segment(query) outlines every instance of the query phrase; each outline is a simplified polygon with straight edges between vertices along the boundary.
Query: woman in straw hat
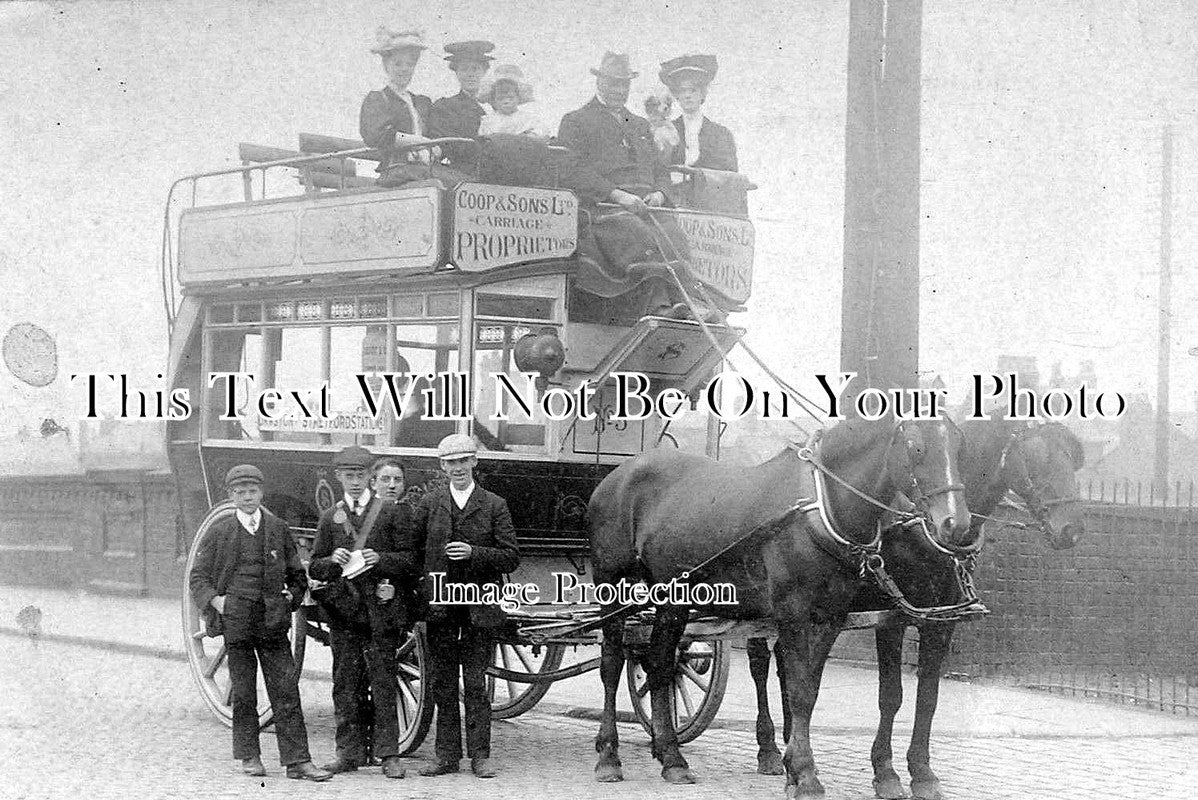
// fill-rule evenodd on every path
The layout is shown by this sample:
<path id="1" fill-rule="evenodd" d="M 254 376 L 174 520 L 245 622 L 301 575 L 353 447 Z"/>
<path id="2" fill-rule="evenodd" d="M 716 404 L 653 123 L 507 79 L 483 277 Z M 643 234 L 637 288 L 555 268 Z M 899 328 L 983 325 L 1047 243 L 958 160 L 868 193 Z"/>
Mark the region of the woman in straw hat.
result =
<path id="1" fill-rule="evenodd" d="M 383 89 L 370 92 L 363 101 L 360 114 L 360 134 L 366 146 L 384 149 L 384 156 L 379 168 L 380 172 L 386 171 L 392 158 L 386 152 L 404 135 L 425 136 L 427 122 L 432 103 L 429 97 L 409 92 L 408 86 L 425 45 L 422 32 L 418 30 L 397 30 L 381 25 L 376 32 L 376 42 L 370 51 L 380 55 L 389 82 Z"/>

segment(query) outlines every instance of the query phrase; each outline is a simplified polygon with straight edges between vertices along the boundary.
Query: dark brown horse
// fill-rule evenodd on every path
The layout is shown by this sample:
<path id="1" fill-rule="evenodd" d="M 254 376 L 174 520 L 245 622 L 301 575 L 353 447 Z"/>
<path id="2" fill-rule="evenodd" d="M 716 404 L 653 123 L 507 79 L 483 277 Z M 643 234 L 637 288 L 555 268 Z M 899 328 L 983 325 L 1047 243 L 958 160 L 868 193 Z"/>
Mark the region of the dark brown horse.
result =
<path id="1" fill-rule="evenodd" d="M 699 456 L 660 450 L 639 456 L 614 470 L 593 493 L 589 507 L 592 559 L 596 581 L 662 583 L 681 577 L 691 582 L 729 582 L 736 587 L 738 605 L 706 608 L 702 611 L 731 619 L 773 620 L 785 649 L 792 734 L 785 755 L 788 794 L 802 799 L 822 796 L 809 738 L 809 724 L 826 658 L 851 606 L 865 560 L 874 550 L 884 507 L 899 491 L 907 494 L 930 523 L 938 541 L 951 547 L 967 544 L 971 526 L 956 468 L 964 436 L 950 423 L 926 420 L 896 424 L 855 420 L 831 428 L 811 448 L 787 449 L 766 463 L 750 468 L 723 465 Z M 677 784 L 694 782 L 687 763 L 680 752 L 671 712 L 674 657 L 692 608 L 675 605 L 659 605 L 647 650 L 641 655 L 651 694 L 653 755 L 662 763 L 662 777 Z M 599 756 L 595 775 L 600 782 L 622 780 L 616 725 L 616 694 L 624 663 L 623 622 L 615 606 L 604 607 L 601 671 L 605 703 L 596 745 Z"/>
<path id="2" fill-rule="evenodd" d="M 1079 440 L 1060 423 L 1037 425 L 996 419 L 964 422 L 961 427 L 969 444 L 961 469 L 969 509 L 974 513 L 972 529 L 979 539 L 984 524 L 1010 490 L 1020 497 L 1052 549 L 1072 548 L 1084 532 L 1083 511 L 1074 472 L 1082 467 L 1084 455 Z M 955 625 L 949 622 L 920 624 L 918 679 L 913 737 L 907 755 L 913 797 L 923 800 L 936 800 L 941 797 L 939 782 L 929 765 L 929 742 L 932 719 L 937 705 L 939 678 Z M 915 530 L 896 531 L 884 538 L 883 557 L 892 576 L 912 602 L 923 607 L 959 601 L 962 587 L 952 557 L 937 553 Z M 894 720 L 902 702 L 902 647 L 906 623 L 877 629 L 876 638 L 879 672 L 879 706 L 881 717 L 871 754 L 875 791 L 879 798 L 905 798 L 902 783 L 892 765 L 891 739 Z M 748 648 L 750 669 L 757 691 L 758 771 L 764 774 L 782 774 L 781 756 L 774 741 L 774 726 L 769 713 L 767 683 L 770 653 L 765 639 L 752 639 Z M 886 600 L 869 590 L 857 602 L 864 606 L 877 606 Z M 784 719 L 788 702 L 782 658 L 778 658 Z"/>

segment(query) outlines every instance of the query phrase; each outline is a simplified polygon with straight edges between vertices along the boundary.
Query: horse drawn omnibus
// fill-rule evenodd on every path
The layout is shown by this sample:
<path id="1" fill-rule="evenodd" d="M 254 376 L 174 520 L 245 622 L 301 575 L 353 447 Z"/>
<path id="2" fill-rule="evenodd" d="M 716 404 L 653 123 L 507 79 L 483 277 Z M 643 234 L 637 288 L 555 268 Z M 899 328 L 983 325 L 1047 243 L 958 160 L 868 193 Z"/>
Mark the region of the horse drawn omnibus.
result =
<path id="1" fill-rule="evenodd" d="M 512 582 L 538 584 L 543 599 L 553 598 L 555 571 L 588 581 L 587 500 L 601 480 L 628 457 L 676 442 L 661 416 L 611 422 L 612 372 L 637 372 L 650 378 L 652 395 L 668 389 L 696 398 L 741 332 L 722 321 L 705 321 L 687 292 L 711 290 L 739 304 L 749 299 L 754 228 L 745 214 L 678 208 L 651 212 L 685 232 L 695 284 L 685 286 L 663 247 L 660 263 L 637 265 L 649 278 L 612 297 L 594 293 L 597 265 L 577 253 L 590 219 L 573 192 L 559 187 L 498 185 L 469 181 L 448 187 L 432 177 L 387 189 L 356 173 L 379 154 L 348 140 L 302 134 L 296 151 L 242 144 L 240 166 L 187 176 L 174 183 L 167 205 L 162 280 L 170 327 L 169 385 L 190 390 L 197 412 L 168 424 L 168 450 L 186 526 L 195 533 L 186 567 L 189 577 L 197 547 L 215 523 L 235 511 L 224 499 L 220 478 L 234 464 L 252 461 L 266 474 L 266 507 L 290 524 L 305 558 L 320 514 L 340 496 L 331 465 L 332 454 L 349 443 L 403 459 L 412 496 L 441 478 L 435 447 L 447 433 L 471 433 L 480 443 L 478 482 L 508 500 L 523 561 Z M 499 719 L 531 709 L 554 681 L 595 668 L 598 658 L 561 667 L 568 647 L 596 642 L 594 631 L 569 633 L 595 606 L 546 604 L 519 609 L 495 656 L 493 709 Z M 677 722 L 684 741 L 697 736 L 716 714 L 727 678 L 729 651 L 717 627 L 693 630 L 681 647 L 676 683 Z M 221 639 L 206 638 L 198 610 L 184 588 L 183 629 L 190 666 L 209 709 L 230 724 L 230 687 Z M 433 704 L 425 686 L 425 646 L 418 625 L 403 647 L 400 672 L 401 753 L 418 748 L 430 724 Z M 742 207 L 748 182 L 735 176 L 688 171 L 683 180 L 701 207 L 735 194 L 732 206 Z M 309 602 L 298 611 L 293 636 L 298 669 L 309 638 L 328 644 L 320 610 Z M 585 385 L 595 387 L 592 416 L 561 414 L 566 395 Z M 646 726 L 649 719 L 643 672 L 628 670 L 633 706 Z M 662 286 L 682 291 L 693 314 L 663 304 Z M 708 425 L 708 450 L 714 453 L 719 430 Z"/>

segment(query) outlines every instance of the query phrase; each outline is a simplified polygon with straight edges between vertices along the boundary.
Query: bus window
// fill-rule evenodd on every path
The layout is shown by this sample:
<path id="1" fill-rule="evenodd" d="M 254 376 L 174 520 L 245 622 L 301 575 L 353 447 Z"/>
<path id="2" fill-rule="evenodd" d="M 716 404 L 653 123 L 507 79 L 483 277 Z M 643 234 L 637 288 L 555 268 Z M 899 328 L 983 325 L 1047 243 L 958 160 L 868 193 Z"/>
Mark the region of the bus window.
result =
<path id="1" fill-rule="evenodd" d="M 330 396 L 330 442 L 338 446 L 360 444 L 368 446 L 375 444 L 375 436 L 383 434 L 383 415 L 376 420 L 370 413 L 357 376 L 361 374 L 387 371 L 386 352 L 387 330 L 385 325 L 352 325 L 330 327 L 329 368 Z M 367 382 L 377 399 L 380 395 L 381 379 L 373 378 Z"/>
<path id="2" fill-rule="evenodd" d="M 478 322 L 475 342 L 474 391 L 476 400 L 473 432 L 483 446 L 492 450 L 510 450 L 526 452 L 543 452 L 547 446 L 547 420 L 536 401 L 536 393 L 526 378 L 516 369 L 512 355 L 515 341 L 533 330 L 528 325 L 491 322 Z M 511 385 L 532 409 L 532 415 L 526 414 L 509 389 L 502 388 L 497 375 L 506 375 Z M 495 419 L 500 413 L 508 419 Z M 537 331 L 546 326 L 537 325 Z"/>
<path id="3" fill-rule="evenodd" d="M 304 429 L 305 417 L 318 415 L 320 411 L 320 390 L 324 379 L 323 338 L 325 329 L 314 327 L 286 327 L 267 330 L 266 376 L 270 382 L 258 386 L 259 391 L 264 388 L 274 388 L 286 398 L 276 405 L 275 419 L 258 418 L 258 425 L 265 440 L 316 444 L 322 441 L 319 432 Z M 303 401 L 303 408 L 291 397 L 294 390 Z"/>
<path id="4" fill-rule="evenodd" d="M 405 374 L 394 383 L 400 400 L 410 391 L 410 396 L 399 420 L 392 428 L 391 445 L 403 447 L 436 447 L 442 438 L 457 431 L 457 423 L 452 419 L 439 420 L 426 418 L 430 413 L 442 416 L 459 416 L 463 399 L 456 392 L 457 383 L 453 376 L 459 369 L 459 331 L 457 323 L 439 323 L 398 323 L 395 328 L 395 372 Z"/>
<path id="5" fill-rule="evenodd" d="M 228 388 L 227 379 L 218 381 L 211 387 L 206 389 L 206 436 L 210 438 L 257 441 L 261 439 L 257 424 L 257 419 L 252 410 L 253 394 L 246 392 L 247 386 L 241 381 L 237 387 L 237 407 L 233 410 L 240 419 L 228 420 L 219 419 L 226 412 Z M 209 373 L 228 373 L 232 372 L 251 373 L 258 379 L 262 361 L 262 337 L 259 330 L 212 330 L 210 336 Z"/>

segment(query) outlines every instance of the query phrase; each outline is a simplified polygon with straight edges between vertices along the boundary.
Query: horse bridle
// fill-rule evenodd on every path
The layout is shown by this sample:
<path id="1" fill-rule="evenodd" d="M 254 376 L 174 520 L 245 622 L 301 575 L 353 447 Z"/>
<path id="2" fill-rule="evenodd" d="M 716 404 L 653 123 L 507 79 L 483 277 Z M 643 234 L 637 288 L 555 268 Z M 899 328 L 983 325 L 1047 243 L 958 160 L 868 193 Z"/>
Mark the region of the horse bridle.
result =
<path id="1" fill-rule="evenodd" d="M 1019 496 L 1024 502 L 1027 512 L 1033 519 L 1032 527 L 1036 528 L 1051 544 L 1053 537 L 1053 528 L 1050 518 L 1051 510 L 1058 506 L 1074 504 L 1083 502 L 1082 498 L 1069 498 L 1043 499 L 1044 490 L 1036 487 L 1027 468 L 1026 454 L 1021 454 L 1022 460 L 1018 475 L 1022 477 L 1022 486 L 1014 482 L 1008 484 L 1008 490 Z M 1038 432 L 1039 426 L 1034 423 L 1030 423 L 1009 437 L 1000 457 L 998 472 L 1000 476 L 1005 473 L 1012 450 L 1023 442 L 1024 437 Z M 977 514 L 973 515 L 978 518 L 1016 527 L 1028 528 L 1027 524 Z M 1049 437 L 1042 437 L 1048 447 L 1062 447 Z"/>

